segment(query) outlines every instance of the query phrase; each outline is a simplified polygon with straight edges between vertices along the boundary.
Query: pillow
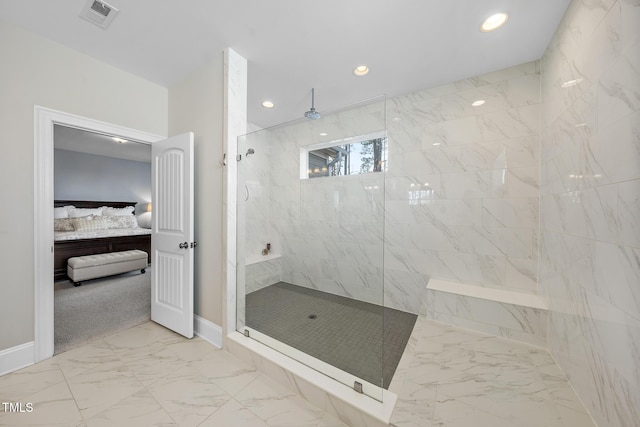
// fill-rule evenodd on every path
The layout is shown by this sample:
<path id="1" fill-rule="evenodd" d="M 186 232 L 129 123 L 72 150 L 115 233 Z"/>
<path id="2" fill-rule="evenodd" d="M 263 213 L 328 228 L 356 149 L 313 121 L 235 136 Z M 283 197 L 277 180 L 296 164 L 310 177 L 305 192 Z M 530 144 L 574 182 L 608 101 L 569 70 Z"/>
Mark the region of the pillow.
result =
<path id="1" fill-rule="evenodd" d="M 54 218 L 54 231 L 74 231 L 74 227 L 72 221 L 74 220 L 71 218 Z"/>
<path id="2" fill-rule="evenodd" d="M 138 225 L 139 226 L 137 227 L 150 229 L 152 225 L 152 213 L 150 212 L 146 212 L 142 214 L 137 218 Z"/>
<path id="3" fill-rule="evenodd" d="M 75 231 L 90 231 L 103 230 L 107 229 L 107 225 L 102 217 L 92 216 L 86 216 L 88 217 L 72 218 L 71 220 Z"/>
<path id="4" fill-rule="evenodd" d="M 134 228 L 138 228 L 138 224 L 134 215 L 129 215 L 125 216 L 123 215 L 117 216 L 102 216 L 101 218 L 109 229 L 119 229 Z"/>
<path id="5" fill-rule="evenodd" d="M 74 218 L 85 217 L 91 215 L 99 216 L 102 215 L 102 207 L 93 209 L 83 208 L 77 208 L 73 207 L 75 208 L 69 209 L 69 217 Z"/>
<path id="6" fill-rule="evenodd" d="M 69 210 L 75 207 L 70 205 L 69 206 L 59 207 L 54 208 L 54 219 L 68 218 L 69 216 Z"/>
<path id="7" fill-rule="evenodd" d="M 116 208 L 104 206 L 103 208 L 102 206 L 102 215 L 109 216 L 122 216 L 131 215 L 132 217 L 134 210 L 134 206 L 129 206 L 122 208 Z"/>

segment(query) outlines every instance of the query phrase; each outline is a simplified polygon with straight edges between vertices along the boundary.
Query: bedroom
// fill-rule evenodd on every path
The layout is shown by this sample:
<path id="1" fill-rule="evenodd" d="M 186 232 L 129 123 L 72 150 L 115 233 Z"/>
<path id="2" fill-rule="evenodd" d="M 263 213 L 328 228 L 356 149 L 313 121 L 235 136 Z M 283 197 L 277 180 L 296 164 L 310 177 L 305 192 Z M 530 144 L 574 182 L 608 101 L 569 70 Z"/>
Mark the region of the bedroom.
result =
<path id="1" fill-rule="evenodd" d="M 54 125 L 54 208 L 55 248 L 54 252 L 55 310 L 55 353 L 59 353 L 112 332 L 144 322 L 150 318 L 150 273 L 144 274 L 139 270 L 83 281 L 75 286 L 67 274 L 67 261 L 72 257 L 130 250 L 142 250 L 148 255 L 142 264 L 150 263 L 151 191 L 151 151 L 149 145 L 63 126 Z"/>

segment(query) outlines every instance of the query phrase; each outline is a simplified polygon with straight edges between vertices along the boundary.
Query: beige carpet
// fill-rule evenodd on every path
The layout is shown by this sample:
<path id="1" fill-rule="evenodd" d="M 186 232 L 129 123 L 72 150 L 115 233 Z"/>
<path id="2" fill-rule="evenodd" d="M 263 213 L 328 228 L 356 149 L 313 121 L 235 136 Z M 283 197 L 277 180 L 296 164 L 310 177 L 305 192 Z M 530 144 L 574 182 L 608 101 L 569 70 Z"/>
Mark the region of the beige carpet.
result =
<path id="1" fill-rule="evenodd" d="M 57 354 L 96 340 L 108 335 L 144 323 L 150 319 L 151 274 L 148 269 L 144 275 L 137 271 L 106 278 L 84 281 L 81 287 L 74 287 L 70 281 L 55 282 L 54 302 L 55 342 L 54 353 Z"/>

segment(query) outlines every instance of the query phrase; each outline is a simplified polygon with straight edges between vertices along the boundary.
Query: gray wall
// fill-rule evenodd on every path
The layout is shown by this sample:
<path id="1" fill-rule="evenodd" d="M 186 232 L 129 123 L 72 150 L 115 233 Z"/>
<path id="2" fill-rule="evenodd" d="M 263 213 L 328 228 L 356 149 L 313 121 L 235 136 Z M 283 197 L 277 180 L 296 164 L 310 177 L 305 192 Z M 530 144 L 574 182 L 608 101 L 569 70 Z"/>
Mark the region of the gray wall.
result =
<path id="1" fill-rule="evenodd" d="M 151 163 L 141 162 L 89 154 L 58 149 L 54 149 L 54 199 L 91 200 L 118 201 L 135 201 L 140 203 L 136 208 L 136 215 L 144 212 L 147 203 L 151 201 Z"/>

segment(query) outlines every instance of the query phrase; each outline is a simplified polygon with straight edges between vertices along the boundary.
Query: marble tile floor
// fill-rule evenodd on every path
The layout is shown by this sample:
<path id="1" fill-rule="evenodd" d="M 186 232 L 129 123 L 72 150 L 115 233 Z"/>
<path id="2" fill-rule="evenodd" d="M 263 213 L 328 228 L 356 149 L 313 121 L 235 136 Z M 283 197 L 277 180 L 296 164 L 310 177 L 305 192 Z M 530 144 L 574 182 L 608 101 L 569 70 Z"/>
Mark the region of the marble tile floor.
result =
<path id="1" fill-rule="evenodd" d="M 320 410 L 231 355 L 198 338 L 187 340 L 153 323 L 149 322 L 58 355 L 48 360 L 13 373 L 0 377 L 0 402 L 32 402 L 34 410 L 30 413 L 5 413 L 0 406 L 0 426 L 38 425 L 55 426 L 261 426 L 345 426 L 338 419 Z M 399 397 L 390 422 L 393 427 L 424 427 L 588 427 L 594 425 L 557 366 L 545 349 L 438 323 L 420 316 L 390 388 Z"/>
<path id="2" fill-rule="evenodd" d="M 342 422 L 315 407 L 258 372 L 225 351 L 218 350 L 209 343 L 197 337 L 188 340 L 152 322 L 148 322 L 63 353 L 40 363 L 0 377 L 0 402 L 32 403 L 34 411 L 19 413 L 5 412 L 0 405 L 0 426 L 137 426 L 232 426 L 255 427 L 284 426 L 332 427 L 345 426 Z"/>
<path id="3" fill-rule="evenodd" d="M 546 349 L 429 320 L 420 315 L 389 390 L 397 394 L 398 399 L 391 418 L 391 426 L 398 427 L 591 427 L 595 425 L 557 365 Z"/>

